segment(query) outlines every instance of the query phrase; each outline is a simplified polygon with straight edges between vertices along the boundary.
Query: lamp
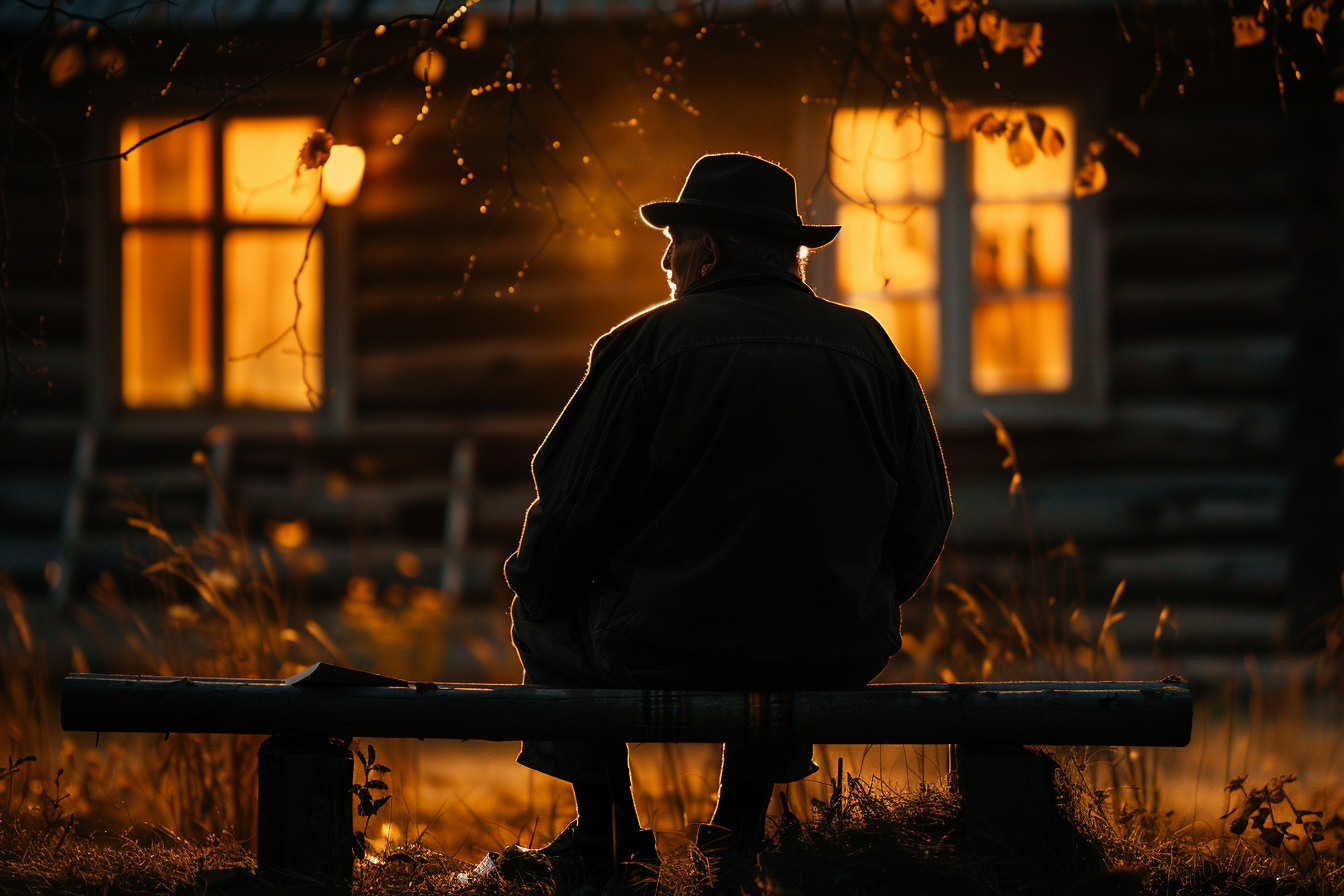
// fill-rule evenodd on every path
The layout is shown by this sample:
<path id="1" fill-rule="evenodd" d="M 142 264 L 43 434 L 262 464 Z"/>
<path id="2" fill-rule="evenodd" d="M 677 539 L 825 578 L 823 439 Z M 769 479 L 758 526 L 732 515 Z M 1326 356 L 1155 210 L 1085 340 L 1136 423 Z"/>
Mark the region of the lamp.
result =
<path id="1" fill-rule="evenodd" d="M 446 67 L 445 57 L 442 52 L 434 48 L 429 48 L 419 54 L 413 64 L 413 70 L 417 78 L 427 84 L 435 84 L 442 80 Z"/>
<path id="2" fill-rule="evenodd" d="M 360 147 L 349 145 L 333 145 L 330 151 L 330 156 L 323 167 L 322 182 L 322 197 L 331 206 L 346 206 L 351 204 L 359 194 L 365 167 L 365 153 Z"/>

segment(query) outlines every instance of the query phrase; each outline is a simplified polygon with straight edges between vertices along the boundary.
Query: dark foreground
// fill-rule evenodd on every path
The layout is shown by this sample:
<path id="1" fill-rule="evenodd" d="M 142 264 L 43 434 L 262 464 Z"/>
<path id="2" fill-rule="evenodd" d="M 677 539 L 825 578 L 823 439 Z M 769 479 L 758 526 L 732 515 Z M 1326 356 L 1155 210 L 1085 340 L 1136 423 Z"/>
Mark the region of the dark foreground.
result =
<path id="1" fill-rule="evenodd" d="M 1327 821 L 1318 842 L 1304 836 L 1269 846 L 1263 836 L 1225 837 L 1198 842 L 1165 831 L 1161 817 L 1123 812 L 1119 823 L 1105 818 L 1106 805 L 1074 787 L 1054 829 L 1041 831 L 1041 847 L 1048 860 L 1032 865 L 974 848 L 961 828 L 956 796 L 941 786 L 927 786 L 917 792 L 896 792 L 851 778 L 827 800 L 804 807 L 780 805 L 768 846 L 760 858 L 757 878 L 742 891 L 787 896 L 859 896 L 886 894 L 1081 894 L 1151 896 L 1331 896 L 1344 893 L 1344 870 L 1340 843 L 1344 819 Z M 161 829 L 134 828 L 122 834 L 80 835 L 63 825 L 19 827 L 7 822 L 0 826 L 0 893 L 51 896 L 248 893 L 252 858 L 238 842 L 225 839 L 190 845 Z M 356 867 L 355 896 L 416 896 L 445 893 L 479 896 L 539 896 L 550 891 L 544 875 L 516 882 L 467 876 L 477 856 L 444 856 L 413 843 L 395 846 Z M 658 896 L 704 896 L 712 885 L 702 860 L 687 848 L 663 857 Z"/>

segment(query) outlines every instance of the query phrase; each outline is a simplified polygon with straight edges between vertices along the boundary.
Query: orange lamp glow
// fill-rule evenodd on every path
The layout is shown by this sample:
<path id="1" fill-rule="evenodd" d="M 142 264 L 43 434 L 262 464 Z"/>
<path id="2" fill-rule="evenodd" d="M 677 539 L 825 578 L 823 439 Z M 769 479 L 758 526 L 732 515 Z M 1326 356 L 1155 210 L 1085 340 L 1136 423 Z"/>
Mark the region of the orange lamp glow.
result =
<path id="1" fill-rule="evenodd" d="M 431 47 L 420 53 L 416 58 L 413 64 L 413 70 L 417 78 L 427 84 L 435 84 L 441 81 L 446 69 L 445 57 L 442 52 Z"/>
<path id="2" fill-rule="evenodd" d="M 357 197 L 361 187 L 366 161 L 365 153 L 360 147 L 349 145 L 334 145 L 331 149 L 329 158 L 322 169 L 322 181 L 321 194 L 323 199 L 332 206 L 349 206 Z"/>

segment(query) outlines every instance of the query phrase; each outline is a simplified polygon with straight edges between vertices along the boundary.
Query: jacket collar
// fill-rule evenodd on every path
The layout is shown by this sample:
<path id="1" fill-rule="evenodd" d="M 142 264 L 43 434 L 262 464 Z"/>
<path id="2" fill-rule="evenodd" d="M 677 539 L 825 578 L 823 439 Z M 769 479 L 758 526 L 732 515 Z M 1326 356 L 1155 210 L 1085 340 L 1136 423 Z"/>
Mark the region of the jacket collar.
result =
<path id="1" fill-rule="evenodd" d="M 733 288 L 756 287 L 780 287 L 801 291 L 815 296 L 814 291 L 800 278 L 788 272 L 773 266 L 761 263 L 740 263 L 727 266 L 693 282 L 678 298 L 684 298 L 691 295 Z"/>

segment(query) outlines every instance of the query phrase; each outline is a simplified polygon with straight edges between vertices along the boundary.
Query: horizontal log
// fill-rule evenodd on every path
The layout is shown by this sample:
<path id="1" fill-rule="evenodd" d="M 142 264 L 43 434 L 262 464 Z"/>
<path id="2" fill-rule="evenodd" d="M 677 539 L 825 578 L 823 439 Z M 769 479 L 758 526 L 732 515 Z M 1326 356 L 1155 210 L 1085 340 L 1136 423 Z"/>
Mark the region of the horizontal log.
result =
<path id="1" fill-rule="evenodd" d="M 1112 357 L 1112 379 L 1115 389 L 1126 392 L 1138 391 L 1173 394 L 1195 390 L 1202 391 L 1265 393 L 1281 389 L 1287 377 L 1287 367 L 1292 345 L 1287 335 L 1214 339 L 1166 339 L 1137 341 L 1116 345 Z"/>
<path id="2" fill-rule="evenodd" d="M 1232 307 L 1277 310 L 1282 306 L 1291 281 L 1287 274 L 1273 273 L 1254 276 L 1230 277 L 1202 277 L 1131 279 L 1118 280 L 1112 289 L 1111 304 L 1117 312 L 1160 317 L 1184 310 L 1203 312 Z"/>
<path id="3" fill-rule="evenodd" d="M 1117 402 L 1111 418 L 1112 427 L 1119 434 L 1154 445 L 1183 443 L 1187 449 L 1194 445 L 1216 446 L 1249 452 L 1278 450 L 1288 412 L 1282 403 L 1265 401 L 1129 400 Z"/>
<path id="4" fill-rule="evenodd" d="M 1212 591 L 1280 592 L 1287 588 L 1290 559 L 1289 551 L 1274 544 L 1220 544 L 1109 551 L 1104 554 L 1100 566 L 1100 575 L 1103 580 L 1114 581 L 1124 578 L 1132 585 L 1136 596 L 1161 590 L 1175 598 L 1185 591 L 1196 588 Z"/>
<path id="5" fill-rule="evenodd" d="M 340 736 L 507 740 L 534 739 L 596 739 L 633 742 L 795 741 L 829 743 L 952 743 L 1186 745 L 1190 736 L 1193 703 L 1186 682 L 1051 682 L 871 685 L 861 690 L 775 693 L 561 689 L 522 685 L 438 685 L 431 687 L 300 686 L 281 682 L 70 674 L 62 687 L 62 723 L 65 730 L 168 733 L 321 734 Z"/>
<path id="6" fill-rule="evenodd" d="M 1070 536 L 1095 542 L 1122 539 L 1158 540 L 1168 538 L 1272 531 L 1282 523 L 1282 510 L 1288 486 L 1287 474 L 1276 472 L 1209 470 L 1156 470 L 1102 474 L 1040 474 L 1027 480 L 1026 498 L 1036 536 L 1048 540 L 1061 540 Z M 1022 535 L 1021 515 L 1011 511 L 1005 475 L 990 476 L 968 473 L 953 480 L 956 537 L 967 543 L 1012 542 Z"/>
<path id="7" fill-rule="evenodd" d="M 1205 250 L 1215 247 L 1222 250 L 1246 251 L 1258 256 L 1268 253 L 1287 253 L 1291 247 L 1291 225 L 1286 215 L 1249 216 L 1245 215 L 1223 215 L 1214 217 L 1192 216 L 1171 216 L 1136 218 L 1114 224 L 1109 235 L 1111 246 L 1117 249 L 1152 246 L 1167 247 L 1177 245 Z"/>

